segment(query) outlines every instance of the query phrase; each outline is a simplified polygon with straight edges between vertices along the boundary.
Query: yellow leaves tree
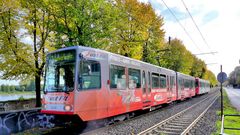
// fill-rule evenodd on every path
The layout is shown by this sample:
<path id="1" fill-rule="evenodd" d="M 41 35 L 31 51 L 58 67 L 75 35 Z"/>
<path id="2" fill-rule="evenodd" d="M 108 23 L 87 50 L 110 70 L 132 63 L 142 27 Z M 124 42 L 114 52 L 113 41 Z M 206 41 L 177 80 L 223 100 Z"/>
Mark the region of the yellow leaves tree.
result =
<path id="1" fill-rule="evenodd" d="M 162 56 L 160 60 L 161 60 L 161 66 L 171 69 L 175 71 L 181 72 L 186 74 L 190 74 L 193 61 L 193 58 L 191 53 L 187 50 L 182 42 L 178 39 L 173 39 L 170 44 L 171 45 L 166 45 L 168 50 Z"/>
<path id="2" fill-rule="evenodd" d="M 40 97 L 40 86 L 41 76 L 45 63 L 45 58 L 46 52 L 51 51 L 51 42 L 48 40 L 51 35 L 51 20 L 46 1 L 42 0 L 34 1 L 36 0 L 11 0 L 9 1 L 1 1 L 0 18 L 0 27 L 2 28 L 0 34 L 0 59 L 1 61 L 0 66 L 0 70 L 2 73 L 2 79 L 18 79 L 22 80 L 26 78 L 35 78 L 36 93 L 36 105 L 37 107 L 41 106 Z M 23 37 L 28 37 L 32 39 L 34 43 L 25 43 L 21 41 Z"/>
<path id="3" fill-rule="evenodd" d="M 150 4 L 142 3 L 136 0 L 116 0 L 116 6 L 119 11 L 118 23 L 116 25 L 115 34 L 112 39 L 110 46 L 106 49 L 112 52 L 117 53 L 122 55 L 140 60 L 151 63 L 156 64 L 156 50 L 160 50 L 163 45 L 164 41 L 164 32 L 162 28 L 163 23 L 163 19 L 161 17 L 157 16 L 154 10 Z"/>
<path id="4" fill-rule="evenodd" d="M 22 37 L 21 30 L 21 17 L 22 15 L 20 11 L 20 5 L 19 1 L 13 0 L 3 0 L 0 4 L 0 29 L 0 64 L 1 78 L 4 79 L 17 79 L 24 78 L 30 75 L 34 72 L 34 68 L 33 70 L 34 65 L 31 63 L 32 51 L 30 46 L 25 44 L 20 41 L 21 35 Z"/>
<path id="5" fill-rule="evenodd" d="M 46 61 L 45 56 L 46 58 L 46 53 L 52 49 L 53 44 L 50 43 L 51 35 L 53 24 L 53 18 L 49 9 L 48 1 L 44 0 L 21 0 L 21 4 L 22 10 L 25 14 L 23 18 L 23 19 L 25 23 L 25 28 L 28 30 L 27 35 L 31 37 L 33 40 L 33 51 L 34 61 L 33 59 L 34 67 L 33 66 L 34 71 L 33 74 L 35 79 L 36 99 L 36 107 L 40 107 L 41 105 L 41 92 L 40 94 L 41 86 L 40 84 L 41 80 L 41 76 L 43 72 Z"/>
<path id="6" fill-rule="evenodd" d="M 107 48 L 110 43 L 110 39 L 114 30 L 117 27 L 113 27 L 117 22 L 115 18 L 118 14 L 116 13 L 114 5 L 111 1 L 101 0 L 90 0 L 92 1 L 86 0 L 49 0 L 50 10 L 53 16 L 54 24 L 54 28 L 56 47 L 60 48 L 64 46 L 72 46 L 76 45 L 87 46 L 95 48 Z"/>
<path id="7" fill-rule="evenodd" d="M 203 79 L 208 80 L 209 80 L 211 85 L 213 86 L 217 85 L 218 82 L 217 81 L 216 77 L 212 71 L 208 70 L 206 70 L 205 75 L 204 73 Z"/>

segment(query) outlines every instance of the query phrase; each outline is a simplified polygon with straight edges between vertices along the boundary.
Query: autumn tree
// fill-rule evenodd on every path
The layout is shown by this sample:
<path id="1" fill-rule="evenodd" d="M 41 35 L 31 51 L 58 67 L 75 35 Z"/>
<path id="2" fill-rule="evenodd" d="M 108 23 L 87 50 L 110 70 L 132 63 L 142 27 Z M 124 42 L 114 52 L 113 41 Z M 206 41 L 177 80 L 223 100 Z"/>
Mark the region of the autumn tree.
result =
<path id="1" fill-rule="evenodd" d="M 195 56 L 193 56 L 193 61 L 192 68 L 190 74 L 191 76 L 200 77 L 198 78 L 203 78 L 204 73 L 205 75 L 206 67 L 206 63 L 205 65 L 204 61 L 201 60 Z"/>
<path id="2" fill-rule="evenodd" d="M 45 62 L 45 56 L 46 52 L 51 50 L 50 43 L 52 42 L 48 42 L 51 30 L 50 31 L 51 24 L 50 20 L 51 20 L 46 1 L 41 0 L 37 1 L 31 0 L 16 0 L 12 1 L 5 1 L 1 3 L 1 7 L 0 11 L 1 15 L 0 22 L 1 29 L 0 40 L 0 61 L 1 59 L 0 69 L 3 75 L 2 76 L 3 79 L 21 79 L 35 77 L 36 95 L 36 105 L 37 107 L 41 106 L 40 97 L 40 86 L 41 76 Z M 29 37 L 33 40 L 33 44 L 29 43 L 25 43 L 21 40 L 25 37 Z"/>
<path id="3" fill-rule="evenodd" d="M 164 35 L 165 33 L 163 29 L 162 30 L 163 23 L 163 19 L 162 17 L 157 15 L 152 7 L 149 3 L 147 4 L 141 3 L 141 7 L 140 11 L 138 15 L 140 20 L 140 23 L 144 25 L 142 33 L 144 41 L 142 45 L 142 61 L 148 62 L 156 65 L 158 63 L 156 58 L 159 56 L 159 52 L 164 48 Z"/>
<path id="4" fill-rule="evenodd" d="M 114 7 L 110 1 L 100 0 L 93 0 L 89 1 L 79 0 L 49 0 L 51 6 L 49 7 L 51 12 L 53 16 L 54 24 L 55 27 L 53 28 L 55 35 L 55 39 L 56 47 L 58 48 L 77 45 L 86 46 L 97 48 L 103 48 L 109 46 L 109 39 L 112 35 L 111 34 L 113 27 L 112 27 L 115 22 L 114 16 L 116 15 L 114 11 Z"/>
<path id="5" fill-rule="evenodd" d="M 116 18 L 118 23 L 115 26 L 116 28 L 114 32 L 114 36 L 115 37 L 111 38 L 111 43 L 107 49 L 108 50 L 115 53 L 129 57 L 137 59 L 141 59 L 141 53 L 142 48 L 141 43 L 142 45 L 143 41 L 141 33 L 142 25 L 138 21 L 137 15 L 136 15 L 139 10 L 140 6 L 139 2 L 136 0 L 126 0 L 122 1 L 120 0 L 116 0 L 116 4 L 115 5 L 117 8 L 118 13 L 119 13 L 117 18 Z"/>
<path id="6" fill-rule="evenodd" d="M 23 30 L 21 25 L 23 13 L 21 11 L 21 7 L 19 1 L 14 0 L 11 0 L 7 1 L 1 1 L 0 10 L 0 60 L 0 64 L 1 78 L 4 79 L 19 79 L 24 78 L 32 74 L 34 70 L 34 66 L 31 62 L 32 53 L 31 46 L 27 45 L 22 42 L 21 43 L 21 38 Z"/>
<path id="7" fill-rule="evenodd" d="M 165 52 L 164 52 L 160 59 L 162 64 L 160 65 L 162 66 L 171 69 L 175 71 L 181 72 L 186 74 L 190 74 L 192 66 L 193 60 L 192 54 L 186 49 L 182 42 L 178 39 L 173 39 L 170 44 L 171 45 L 165 45 L 167 46 L 166 48 L 170 50 Z"/>
<path id="8" fill-rule="evenodd" d="M 52 30 L 52 26 L 53 26 L 51 13 L 49 9 L 49 5 L 48 1 L 40 0 L 37 1 L 33 0 L 21 0 L 21 5 L 23 9 L 24 12 L 26 13 L 23 19 L 25 20 L 25 28 L 28 30 L 27 35 L 31 37 L 33 39 L 33 43 L 34 69 L 35 86 L 36 94 L 36 105 L 37 107 L 41 106 L 41 92 L 40 94 L 41 86 L 40 84 L 41 80 L 41 76 L 43 72 L 45 64 L 46 59 L 45 58 L 46 53 L 51 50 L 53 45 L 50 40 Z"/>
<path id="9" fill-rule="evenodd" d="M 206 70 L 205 75 L 204 73 L 203 79 L 208 80 L 209 80 L 211 85 L 214 86 L 218 83 L 216 77 L 212 71 L 208 70 Z"/>
<path id="10" fill-rule="evenodd" d="M 164 31 L 160 28 L 163 24 L 163 19 L 159 16 L 157 16 L 154 10 L 150 4 L 142 3 L 136 0 L 128 0 L 120 1 L 122 0 L 117 0 L 115 5 L 116 5 L 118 12 L 117 24 L 115 25 L 116 29 L 115 29 L 113 38 L 111 38 L 111 43 L 107 49 L 112 52 L 117 53 L 122 55 L 154 64 L 155 60 L 156 53 L 155 51 L 159 49 L 163 44 Z"/>

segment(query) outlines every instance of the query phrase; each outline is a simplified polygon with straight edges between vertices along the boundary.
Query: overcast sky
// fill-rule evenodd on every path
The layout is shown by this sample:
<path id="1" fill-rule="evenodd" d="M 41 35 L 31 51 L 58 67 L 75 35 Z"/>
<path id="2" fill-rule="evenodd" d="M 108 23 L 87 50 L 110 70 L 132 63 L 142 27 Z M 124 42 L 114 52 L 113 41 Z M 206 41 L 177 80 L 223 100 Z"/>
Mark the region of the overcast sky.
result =
<path id="1" fill-rule="evenodd" d="M 164 4 L 162 0 L 139 0 L 145 2 L 150 2 L 158 14 L 164 18 L 164 29 L 166 33 L 165 37 L 172 36 L 170 37 L 175 38 L 181 39 L 189 51 L 195 54 L 210 52 L 218 52 L 217 54 L 197 55 L 197 57 L 205 61 L 207 67 L 217 75 L 220 71 L 220 65 L 223 64 L 223 71 L 228 74 L 233 71 L 235 67 L 239 65 L 240 53 L 240 46 L 239 44 L 240 34 L 238 34 L 240 31 L 240 14 L 239 1 L 235 0 L 220 0 L 183 0 L 200 30 L 207 43 L 205 43 L 190 17 L 181 0 L 164 0 L 164 1 L 181 23 L 194 41 L 190 39 L 172 15 Z M 216 64 L 209 64 L 211 63 L 218 63 Z"/>

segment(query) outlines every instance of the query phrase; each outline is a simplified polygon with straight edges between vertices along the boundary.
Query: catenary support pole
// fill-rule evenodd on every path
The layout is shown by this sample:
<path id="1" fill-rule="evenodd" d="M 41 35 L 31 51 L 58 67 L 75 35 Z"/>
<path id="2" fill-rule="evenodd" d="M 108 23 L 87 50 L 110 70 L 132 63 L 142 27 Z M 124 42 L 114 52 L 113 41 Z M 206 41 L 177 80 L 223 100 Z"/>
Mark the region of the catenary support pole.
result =
<path id="1" fill-rule="evenodd" d="M 220 83 L 221 85 L 220 89 L 221 95 L 221 121 L 223 118 L 223 93 L 222 86 L 222 82 Z M 221 64 L 220 68 L 221 74 L 222 72 L 222 66 Z M 223 81 L 223 77 L 222 75 L 222 79 Z"/>

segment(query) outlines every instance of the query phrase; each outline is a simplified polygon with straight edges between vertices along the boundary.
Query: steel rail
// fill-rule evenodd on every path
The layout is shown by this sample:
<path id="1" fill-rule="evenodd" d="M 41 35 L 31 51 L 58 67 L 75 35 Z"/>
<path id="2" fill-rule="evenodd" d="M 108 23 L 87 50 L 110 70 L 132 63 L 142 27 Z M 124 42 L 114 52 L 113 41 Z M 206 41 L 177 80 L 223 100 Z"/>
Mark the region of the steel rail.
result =
<path id="1" fill-rule="evenodd" d="M 200 116 L 193 121 L 192 124 L 191 124 L 180 134 L 183 135 L 184 135 L 188 133 L 195 125 L 202 117 L 204 114 L 205 116 L 205 114 L 209 109 L 215 102 L 218 98 L 218 96 L 216 96 L 212 103 L 200 114 Z"/>
<path id="2" fill-rule="evenodd" d="M 204 101 L 210 98 L 208 97 L 207 97 L 202 100 L 193 105 L 182 111 L 168 118 L 153 126 L 139 133 L 138 135 L 141 135 L 146 134 L 150 132 L 154 129 L 162 125 L 175 118 L 176 118 L 187 111 L 203 102 Z M 213 98 L 211 99 L 214 99 L 219 96 L 217 95 Z"/>

